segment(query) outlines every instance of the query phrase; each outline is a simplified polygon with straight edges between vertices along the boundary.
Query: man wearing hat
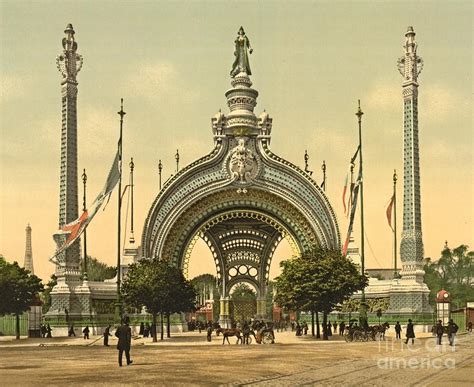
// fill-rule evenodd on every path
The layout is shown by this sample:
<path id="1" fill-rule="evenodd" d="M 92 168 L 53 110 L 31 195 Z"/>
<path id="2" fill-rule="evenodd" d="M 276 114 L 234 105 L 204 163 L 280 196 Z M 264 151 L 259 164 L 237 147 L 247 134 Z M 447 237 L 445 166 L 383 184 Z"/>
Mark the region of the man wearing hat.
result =
<path id="1" fill-rule="evenodd" d="M 118 338 L 117 348 L 119 352 L 118 357 L 118 362 L 120 367 L 122 366 L 122 362 L 123 352 L 125 352 L 126 360 L 128 365 L 132 364 L 133 360 L 130 360 L 131 334 L 131 329 L 129 326 L 129 321 L 128 317 L 125 317 L 121 326 L 118 327 L 114 335 Z"/>

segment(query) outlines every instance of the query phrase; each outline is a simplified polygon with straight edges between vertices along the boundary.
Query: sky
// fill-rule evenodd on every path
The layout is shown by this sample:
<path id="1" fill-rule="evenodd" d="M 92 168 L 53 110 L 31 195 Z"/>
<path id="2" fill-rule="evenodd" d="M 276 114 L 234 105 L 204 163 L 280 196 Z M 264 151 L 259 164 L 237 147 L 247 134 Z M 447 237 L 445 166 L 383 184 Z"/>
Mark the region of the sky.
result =
<path id="1" fill-rule="evenodd" d="M 25 250 L 25 227 L 31 223 L 35 274 L 46 280 L 55 270 L 47 258 L 56 250 L 52 235 L 58 226 L 61 116 L 61 77 L 55 63 L 67 23 L 73 23 L 79 53 L 84 56 L 84 65 L 78 76 L 78 168 L 87 170 L 89 204 L 102 188 L 115 153 L 118 138 L 120 98 L 124 98 L 124 159 L 135 158 L 135 237 L 140 240 L 144 221 L 158 190 L 158 159 L 163 160 L 163 181 L 175 170 L 174 154 L 179 147 L 181 168 L 213 149 L 211 118 L 219 109 L 228 112 L 224 92 L 229 89 L 235 37 L 242 24 L 254 50 L 250 58 L 253 87 L 259 91 L 256 116 L 265 109 L 273 118 L 271 151 L 304 168 L 304 153 L 307 149 L 314 179 L 321 183 L 321 161 L 327 164 L 327 195 L 337 215 L 342 239 L 348 230 L 341 199 L 348 163 L 357 146 L 357 99 L 363 111 L 364 197 L 367 268 L 392 267 L 392 235 L 384 213 L 391 196 L 393 169 L 399 170 L 398 199 L 398 226 L 401 233 L 403 180 L 402 176 L 403 112 L 401 89 L 402 79 L 395 64 L 402 54 L 407 26 L 415 27 L 418 51 L 425 64 L 419 79 L 419 113 L 422 221 L 425 256 L 437 259 L 446 239 L 452 248 L 464 243 L 474 248 L 474 179 L 472 109 L 472 1 L 142 1 L 0 1 L 0 252 L 8 260 L 23 263 Z M 110 204 L 105 211 L 100 211 L 88 228 L 88 253 L 111 265 L 116 263 L 116 205 Z M 213 270 L 211 257 L 202 244 L 197 244 L 190 265 L 190 275 Z M 278 262 L 292 254 L 284 242 L 277 252 L 272 267 L 273 274 L 278 273 Z M 354 235 L 360 240 L 357 220 Z"/>

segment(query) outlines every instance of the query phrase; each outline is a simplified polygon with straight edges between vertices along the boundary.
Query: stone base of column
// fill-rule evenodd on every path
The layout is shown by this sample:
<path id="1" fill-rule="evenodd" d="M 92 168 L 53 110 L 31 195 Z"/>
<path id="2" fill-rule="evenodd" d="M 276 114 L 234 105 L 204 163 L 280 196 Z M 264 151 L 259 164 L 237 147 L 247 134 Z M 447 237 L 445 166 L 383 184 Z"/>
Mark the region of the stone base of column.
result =
<path id="1" fill-rule="evenodd" d="M 429 289 L 426 284 L 418 282 L 414 280 L 412 281 L 402 279 L 397 281 L 390 287 L 390 305 L 387 311 L 389 313 L 419 313 L 421 314 L 433 312 L 432 308 L 429 303 Z"/>

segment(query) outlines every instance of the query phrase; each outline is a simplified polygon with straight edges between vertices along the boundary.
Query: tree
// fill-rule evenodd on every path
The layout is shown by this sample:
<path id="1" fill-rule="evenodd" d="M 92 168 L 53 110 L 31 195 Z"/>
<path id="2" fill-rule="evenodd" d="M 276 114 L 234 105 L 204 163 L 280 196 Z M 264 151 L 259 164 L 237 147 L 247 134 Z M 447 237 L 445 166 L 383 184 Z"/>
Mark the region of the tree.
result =
<path id="1" fill-rule="evenodd" d="M 52 274 L 49 281 L 46 285 L 46 287 L 42 293 L 41 294 L 41 299 L 43 304 L 42 306 L 42 310 L 43 314 L 47 313 L 49 309 L 51 306 L 51 292 L 53 288 L 53 287 L 57 285 L 57 278 L 55 274 Z"/>
<path id="2" fill-rule="evenodd" d="M 95 258 L 88 255 L 87 266 L 87 276 L 89 281 L 103 281 L 107 279 L 111 279 L 116 276 L 117 270 L 115 266 L 109 266 Z M 84 266 L 84 261 L 82 257 L 80 260 L 80 267 L 83 268 Z M 80 277 L 83 279 L 83 276 Z"/>
<path id="3" fill-rule="evenodd" d="M 474 268 L 472 264 L 474 259 L 474 251 L 469 251 L 468 245 L 462 245 L 451 250 L 449 247 L 445 246 L 441 253 L 441 257 L 437 261 L 433 262 L 428 258 L 425 262 L 424 269 L 425 273 L 424 280 L 430 290 L 430 301 L 434 306 L 435 302 L 436 294 L 439 290 L 444 289 L 450 293 L 452 297 L 452 303 L 455 308 L 460 308 L 466 306 L 467 301 L 474 299 L 474 289 L 473 285 L 474 273 Z"/>
<path id="4" fill-rule="evenodd" d="M 193 287 L 184 277 L 182 271 L 178 268 L 169 264 L 166 260 L 152 259 L 142 259 L 137 263 L 130 265 L 127 275 L 122 285 L 122 293 L 124 301 L 131 306 L 138 308 L 145 306 L 147 310 L 152 315 L 154 327 L 156 327 L 157 314 L 160 314 L 161 336 L 161 340 L 163 340 L 163 318 L 164 314 L 187 311 L 193 308 L 196 295 Z M 156 328 L 153 333 L 153 341 L 157 342 L 156 332 Z"/>
<path id="5" fill-rule="evenodd" d="M 44 289 L 40 278 L 32 274 L 27 270 L 19 266 L 17 262 L 10 264 L 0 255 L 0 315 L 13 314 L 16 316 L 16 339 L 20 339 L 20 315 L 29 309 L 32 304 L 38 297 L 38 293 Z"/>
<path id="6" fill-rule="evenodd" d="M 209 291 L 209 289 L 212 289 L 214 301 L 213 306 L 213 312 L 214 316 L 218 316 L 220 312 L 219 297 L 220 299 L 220 289 L 217 284 L 217 279 L 214 275 L 210 274 L 201 274 L 191 279 L 190 281 L 194 288 L 198 296 L 204 292 Z"/>
<path id="7" fill-rule="evenodd" d="M 323 329 L 327 325 L 327 314 L 346 300 L 355 292 L 360 291 L 368 285 L 368 276 L 360 274 L 359 267 L 342 255 L 341 251 L 327 249 L 320 247 L 315 247 L 303 252 L 299 257 L 281 262 L 282 272 L 280 276 L 276 278 L 277 290 L 276 300 L 280 305 L 290 309 L 311 311 L 312 313 L 323 312 Z M 323 338 L 327 340 L 326 328 L 323 330 Z"/>

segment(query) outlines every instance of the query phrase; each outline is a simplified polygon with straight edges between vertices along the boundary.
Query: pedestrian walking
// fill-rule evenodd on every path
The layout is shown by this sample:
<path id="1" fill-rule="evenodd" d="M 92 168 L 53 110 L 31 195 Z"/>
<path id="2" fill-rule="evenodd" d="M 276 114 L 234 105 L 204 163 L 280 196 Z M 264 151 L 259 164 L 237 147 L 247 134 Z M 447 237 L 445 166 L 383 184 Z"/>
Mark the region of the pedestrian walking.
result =
<path id="1" fill-rule="evenodd" d="M 210 342 L 211 342 L 212 338 L 212 325 L 208 325 L 207 330 L 207 341 Z"/>
<path id="2" fill-rule="evenodd" d="M 126 360 L 128 366 L 134 362 L 130 359 L 131 337 L 131 329 L 129 326 L 129 322 L 127 317 L 121 326 L 116 329 L 115 335 L 118 339 L 117 349 L 119 350 L 118 357 L 118 363 L 121 368 L 123 355 L 124 351 L 125 353 Z"/>
<path id="3" fill-rule="evenodd" d="M 437 338 L 437 345 L 441 345 L 442 343 L 442 337 L 444 333 L 444 328 L 441 320 L 438 320 L 438 322 L 435 327 L 435 331 Z"/>
<path id="4" fill-rule="evenodd" d="M 146 323 L 146 325 L 144 329 L 143 336 L 143 337 L 147 338 L 149 337 L 151 328 L 149 323 Z"/>
<path id="5" fill-rule="evenodd" d="M 145 328 L 144 322 L 141 322 L 140 325 L 139 331 L 139 335 L 142 335 L 143 337 Z"/>
<path id="6" fill-rule="evenodd" d="M 301 327 L 298 321 L 296 324 L 296 336 L 301 336 Z"/>
<path id="7" fill-rule="evenodd" d="M 328 322 L 327 325 L 327 336 L 330 337 L 332 336 L 332 327 L 330 322 Z"/>
<path id="8" fill-rule="evenodd" d="M 52 338 L 52 327 L 51 329 L 50 324 L 47 324 L 47 329 L 46 327 L 47 331 L 46 338 Z"/>
<path id="9" fill-rule="evenodd" d="M 104 343 L 103 341 L 104 346 L 109 346 L 108 342 L 109 338 L 109 336 L 113 336 L 110 333 L 110 331 L 111 325 L 108 325 L 105 329 L 103 335 L 104 339 Z"/>
<path id="10" fill-rule="evenodd" d="M 72 336 L 76 337 L 76 335 L 74 330 L 74 326 L 72 323 L 68 331 L 68 337 L 72 337 Z"/>
<path id="11" fill-rule="evenodd" d="M 414 343 L 415 334 L 414 331 L 414 326 L 411 319 L 408 319 L 408 322 L 406 330 L 406 339 L 405 344 L 408 344 L 409 339 L 411 339 L 413 345 Z"/>
<path id="12" fill-rule="evenodd" d="M 471 333 L 472 333 L 472 329 L 473 323 L 470 321 L 468 324 L 468 332 Z"/>
<path id="13" fill-rule="evenodd" d="M 459 328 L 457 324 L 452 320 L 454 319 L 450 319 L 448 323 L 448 334 L 449 344 L 450 346 L 454 346 L 455 342 L 455 337 L 457 332 Z"/>
<path id="14" fill-rule="evenodd" d="M 343 336 L 344 335 L 345 327 L 345 323 L 344 321 L 340 323 L 339 326 L 339 335 Z"/>
<path id="15" fill-rule="evenodd" d="M 89 335 L 90 331 L 88 326 L 86 326 L 83 330 L 82 332 L 84 337 L 84 339 L 89 339 Z"/>
<path id="16" fill-rule="evenodd" d="M 308 325 L 305 321 L 303 325 L 304 335 L 307 335 L 308 329 Z"/>
<path id="17" fill-rule="evenodd" d="M 335 335 L 337 333 L 337 329 L 338 325 L 336 320 L 333 324 L 333 331 Z"/>
<path id="18" fill-rule="evenodd" d="M 398 320 L 395 326 L 396 338 L 397 340 L 400 339 L 401 339 L 401 333 L 402 329 L 400 324 Z"/>

